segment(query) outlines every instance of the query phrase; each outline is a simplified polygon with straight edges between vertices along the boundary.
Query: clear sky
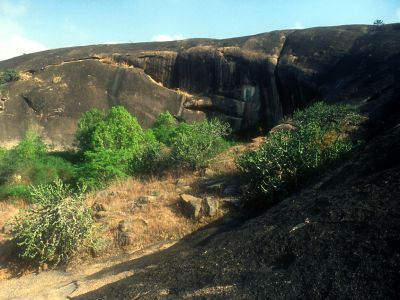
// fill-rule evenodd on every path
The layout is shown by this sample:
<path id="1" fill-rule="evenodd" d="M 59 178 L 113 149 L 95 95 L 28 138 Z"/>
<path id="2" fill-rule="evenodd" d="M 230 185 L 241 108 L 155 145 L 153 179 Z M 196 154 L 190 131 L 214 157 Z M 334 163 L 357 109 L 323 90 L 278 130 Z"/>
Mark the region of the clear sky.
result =
<path id="1" fill-rule="evenodd" d="M 0 60 L 23 54 L 47 49 L 71 46 L 105 43 L 117 43 L 171 40 L 198 37 L 223 38 L 254 34 L 281 29 L 350 24 L 372 24 L 375 19 L 381 19 L 386 23 L 400 22 L 400 0 L 0 0 Z"/>

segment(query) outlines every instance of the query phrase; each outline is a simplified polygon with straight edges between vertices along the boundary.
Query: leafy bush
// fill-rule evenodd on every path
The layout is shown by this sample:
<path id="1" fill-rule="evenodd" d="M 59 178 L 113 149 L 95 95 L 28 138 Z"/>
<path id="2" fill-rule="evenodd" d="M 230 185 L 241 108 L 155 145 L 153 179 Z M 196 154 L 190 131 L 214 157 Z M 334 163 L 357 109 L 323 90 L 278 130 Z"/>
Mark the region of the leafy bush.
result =
<path id="1" fill-rule="evenodd" d="M 27 191 L 29 185 L 47 184 L 59 178 L 67 182 L 73 181 L 75 174 L 75 169 L 72 164 L 61 158 L 48 153 L 45 145 L 39 136 L 35 132 L 28 130 L 19 144 L 11 150 L 5 151 L 1 154 L 2 158 L 0 162 L 0 196 L 5 197 L 21 197 L 26 199 L 29 194 Z"/>
<path id="2" fill-rule="evenodd" d="M 27 260 L 42 263 L 50 263 L 55 265 L 67 261 L 84 242 L 90 238 L 92 232 L 93 220 L 89 209 L 85 206 L 84 199 L 84 188 L 80 189 L 76 192 L 71 189 L 69 185 L 63 184 L 60 180 L 56 180 L 53 184 L 47 185 L 40 185 L 31 189 L 31 197 L 36 204 L 17 217 L 13 225 L 12 234 L 12 239 L 16 245 L 19 251 L 20 257 Z"/>
<path id="3" fill-rule="evenodd" d="M 18 72 L 16 70 L 12 69 L 7 69 L 7 70 L 0 72 L 0 85 L 14 81 L 20 80 L 19 79 L 20 77 Z"/>
<path id="4" fill-rule="evenodd" d="M 152 128 L 152 130 L 156 139 L 160 142 L 168 146 L 171 146 L 178 123 L 176 119 L 167 111 L 167 112 L 160 113 L 155 122 Z"/>
<path id="5" fill-rule="evenodd" d="M 160 142 L 156 138 L 152 130 L 148 130 L 145 134 L 145 144 L 141 155 L 136 156 L 130 161 L 129 166 L 129 173 L 132 175 L 147 175 L 154 174 L 161 171 L 166 167 L 165 162 L 165 158 L 164 151 L 166 147 Z"/>
<path id="6" fill-rule="evenodd" d="M 196 168 L 204 166 L 208 163 L 208 161 L 227 147 L 227 144 L 224 138 L 226 136 L 230 133 L 230 129 L 229 124 L 220 121 L 216 119 L 212 119 L 190 125 L 184 124 L 178 126 L 174 133 L 171 148 L 171 154 L 170 158 L 174 165 L 185 168 Z"/>
<path id="7" fill-rule="evenodd" d="M 266 141 L 258 150 L 244 154 L 237 159 L 237 164 L 239 168 L 250 181 L 252 196 L 262 198 L 266 205 L 270 205 L 312 176 L 338 159 L 353 148 L 353 144 L 349 136 L 343 133 L 349 122 L 357 123 L 361 119 L 348 106 L 340 105 L 329 105 L 319 102 L 304 110 L 295 112 L 292 119 L 288 121 L 296 126 L 296 130 L 288 131 L 279 131 L 271 132 L 267 137 Z"/>
<path id="8" fill-rule="evenodd" d="M 131 161 L 141 157 L 145 148 L 147 142 L 145 133 L 136 120 L 124 107 L 114 107 L 105 113 L 98 110 L 92 110 L 85 113 L 79 122 L 76 137 L 80 151 L 83 155 L 83 162 L 79 170 L 81 180 L 91 186 L 102 184 L 117 178 L 123 178 L 129 175 L 129 166 Z"/>

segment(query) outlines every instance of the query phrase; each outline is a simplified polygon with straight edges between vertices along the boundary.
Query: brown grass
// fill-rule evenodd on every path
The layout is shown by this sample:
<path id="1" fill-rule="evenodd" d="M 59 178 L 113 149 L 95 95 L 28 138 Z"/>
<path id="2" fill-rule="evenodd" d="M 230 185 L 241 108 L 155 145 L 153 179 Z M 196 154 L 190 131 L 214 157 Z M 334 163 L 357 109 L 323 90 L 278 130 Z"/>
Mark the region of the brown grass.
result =
<path id="1" fill-rule="evenodd" d="M 152 244 L 163 241 L 177 240 L 207 224 L 217 218 L 205 218 L 199 221 L 188 219 L 181 214 L 179 203 L 179 187 L 177 184 L 177 179 L 171 175 L 163 180 L 151 179 L 142 181 L 134 178 L 124 182 L 115 183 L 106 189 L 91 196 L 88 200 L 88 204 L 101 203 L 106 205 L 107 209 L 106 217 L 99 219 L 98 222 L 103 227 L 103 231 L 99 234 L 104 240 L 113 241 L 113 251 L 120 249 L 134 251 L 144 248 Z M 131 245 L 127 247 L 121 247 L 117 245 L 118 226 L 121 221 L 126 222 L 130 227 Z M 143 196 L 152 196 L 156 199 L 148 204 L 141 207 L 136 207 L 135 204 L 138 198 Z M 193 185 L 197 178 L 192 175 L 187 175 L 179 180 L 186 185 Z"/>

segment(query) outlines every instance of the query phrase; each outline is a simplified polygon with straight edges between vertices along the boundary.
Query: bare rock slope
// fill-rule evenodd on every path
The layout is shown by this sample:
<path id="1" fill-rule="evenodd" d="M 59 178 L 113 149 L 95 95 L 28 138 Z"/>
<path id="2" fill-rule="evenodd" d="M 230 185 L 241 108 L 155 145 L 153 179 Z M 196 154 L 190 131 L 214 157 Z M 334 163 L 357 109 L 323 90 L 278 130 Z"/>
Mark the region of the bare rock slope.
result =
<path id="1" fill-rule="evenodd" d="M 163 111 L 168 110 L 177 116 L 190 121 L 201 119 L 207 116 L 215 116 L 230 122 L 235 130 L 244 130 L 259 126 L 270 128 L 284 115 L 316 99 L 323 99 L 327 101 L 352 101 L 362 104 L 369 110 L 386 99 L 400 95 L 397 83 L 400 78 L 400 23 L 382 26 L 369 26 L 361 25 L 276 31 L 252 36 L 221 40 L 203 39 L 193 39 L 173 42 L 86 46 L 51 50 L 22 56 L 0 62 L 0 70 L 11 68 L 21 71 L 22 79 L 9 84 L 3 89 L 0 110 L 0 142 L 4 144 L 15 142 L 29 126 L 41 131 L 43 136 L 53 143 L 63 146 L 71 145 L 77 121 L 82 113 L 93 107 L 108 108 L 114 105 L 123 105 L 145 126 L 151 125 L 156 115 Z"/>

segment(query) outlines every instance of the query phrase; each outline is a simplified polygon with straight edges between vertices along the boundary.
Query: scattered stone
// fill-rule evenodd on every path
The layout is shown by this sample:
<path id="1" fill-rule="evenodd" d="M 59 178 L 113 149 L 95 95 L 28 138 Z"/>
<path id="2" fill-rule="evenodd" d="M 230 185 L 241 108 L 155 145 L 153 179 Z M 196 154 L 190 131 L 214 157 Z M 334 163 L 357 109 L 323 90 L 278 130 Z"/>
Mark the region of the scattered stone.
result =
<path id="1" fill-rule="evenodd" d="M 221 200 L 221 201 L 225 206 L 238 208 L 239 207 L 241 206 L 242 202 L 240 197 L 227 197 L 222 199 Z"/>
<path id="2" fill-rule="evenodd" d="M 211 197 L 205 197 L 202 202 L 202 212 L 204 216 L 209 216 L 211 217 L 217 214 L 218 210 L 218 201 Z"/>
<path id="3" fill-rule="evenodd" d="M 148 196 L 139 196 L 136 201 L 137 204 L 142 205 L 146 205 L 150 203 L 154 202 L 158 199 L 156 198 L 158 197 L 150 195 Z"/>
<path id="4" fill-rule="evenodd" d="M 296 127 L 292 125 L 287 123 L 282 123 L 284 124 L 280 124 L 274 127 L 270 130 L 270 133 L 272 133 L 280 131 L 286 132 L 291 131 L 293 131 L 297 129 Z"/>
<path id="5" fill-rule="evenodd" d="M 219 182 L 211 184 L 211 185 L 206 186 L 206 190 L 214 192 L 221 192 L 223 190 L 225 183 L 225 181 L 219 181 Z"/>
<path id="6" fill-rule="evenodd" d="M 197 219 L 201 217 L 202 205 L 203 200 L 200 198 L 198 198 L 188 194 L 182 194 L 180 196 L 183 208 L 183 212 L 185 216 L 193 219 Z"/>

